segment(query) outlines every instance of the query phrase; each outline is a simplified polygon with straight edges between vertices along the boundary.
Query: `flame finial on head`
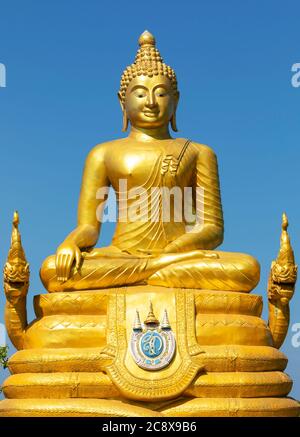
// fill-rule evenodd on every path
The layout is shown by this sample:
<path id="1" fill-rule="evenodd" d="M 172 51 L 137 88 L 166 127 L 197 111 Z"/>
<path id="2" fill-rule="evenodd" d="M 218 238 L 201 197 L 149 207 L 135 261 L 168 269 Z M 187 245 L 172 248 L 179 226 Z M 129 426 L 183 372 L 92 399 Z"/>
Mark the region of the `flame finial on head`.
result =
<path id="1" fill-rule="evenodd" d="M 147 30 L 145 30 L 141 35 L 139 38 L 139 42 L 138 40 L 140 46 L 147 45 L 155 46 L 156 42 L 154 36 Z"/>

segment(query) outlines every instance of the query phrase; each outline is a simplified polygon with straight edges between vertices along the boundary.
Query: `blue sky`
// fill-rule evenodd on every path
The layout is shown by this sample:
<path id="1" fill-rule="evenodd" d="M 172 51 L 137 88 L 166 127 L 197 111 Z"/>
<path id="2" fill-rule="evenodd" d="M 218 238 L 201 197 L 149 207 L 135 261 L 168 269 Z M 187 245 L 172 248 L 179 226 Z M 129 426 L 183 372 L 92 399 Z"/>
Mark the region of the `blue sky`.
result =
<path id="1" fill-rule="evenodd" d="M 266 287 L 270 263 L 278 251 L 282 211 L 286 211 L 290 221 L 290 232 L 297 259 L 300 259 L 299 145 L 300 131 L 300 89 L 291 86 L 292 64 L 300 62 L 299 25 L 300 5 L 298 1 L 249 1 L 227 0 L 143 2 L 55 0 L 50 1 L 0 1 L 0 62 L 6 66 L 8 87 L 0 89 L 0 265 L 4 264 L 9 243 L 13 210 L 19 209 L 23 242 L 31 268 L 31 282 L 28 304 L 29 321 L 33 319 L 32 296 L 45 292 L 37 274 L 42 260 L 52 253 L 76 223 L 76 211 L 83 164 L 88 151 L 97 143 L 123 136 L 121 132 L 121 114 L 116 95 L 122 70 L 134 60 L 139 35 L 146 29 L 154 33 L 163 58 L 177 73 L 181 95 L 177 118 L 180 136 L 210 145 L 218 155 L 225 223 L 225 240 L 220 249 L 254 254 L 261 263 L 261 281 L 255 292 L 264 296 L 264 318 L 268 319 Z M 300 349 L 291 346 L 291 327 L 282 350 L 290 357 L 287 371 L 294 379 L 293 396 L 300 399 Z M 300 289 L 291 304 L 291 325 L 300 321 Z M 107 224 L 98 244 L 109 244 L 114 227 Z M 4 296 L 0 293 L 0 322 L 3 322 Z M 1 372 L 0 383 L 6 375 Z"/>

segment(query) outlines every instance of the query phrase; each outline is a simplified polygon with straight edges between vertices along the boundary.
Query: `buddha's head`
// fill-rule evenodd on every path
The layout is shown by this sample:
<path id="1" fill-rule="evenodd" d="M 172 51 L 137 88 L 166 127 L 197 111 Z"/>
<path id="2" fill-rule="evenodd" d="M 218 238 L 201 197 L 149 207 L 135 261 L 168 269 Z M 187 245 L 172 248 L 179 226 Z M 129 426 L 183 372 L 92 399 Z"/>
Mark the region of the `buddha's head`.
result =
<path id="1" fill-rule="evenodd" d="M 118 95 L 123 113 L 123 131 L 127 130 L 129 120 L 133 127 L 152 129 L 156 129 L 167 125 L 171 123 L 172 130 L 177 131 L 176 122 L 176 110 L 179 98 L 179 93 L 177 89 L 177 82 L 174 70 L 170 67 L 164 64 L 160 54 L 155 45 L 155 38 L 147 30 L 139 37 L 139 43 L 140 47 L 137 53 L 134 63 L 126 68 L 122 76 L 120 90 Z"/>

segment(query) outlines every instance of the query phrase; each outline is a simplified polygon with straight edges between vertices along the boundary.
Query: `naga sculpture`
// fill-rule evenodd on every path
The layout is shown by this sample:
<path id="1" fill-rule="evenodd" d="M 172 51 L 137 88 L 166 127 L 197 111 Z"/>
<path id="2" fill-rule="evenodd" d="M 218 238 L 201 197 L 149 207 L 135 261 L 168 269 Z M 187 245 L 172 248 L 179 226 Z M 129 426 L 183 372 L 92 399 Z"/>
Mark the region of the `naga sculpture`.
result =
<path id="1" fill-rule="evenodd" d="M 289 302 L 293 296 L 297 277 L 297 267 L 295 264 L 294 254 L 290 242 L 288 232 L 287 234 L 288 220 L 286 214 L 283 214 L 282 223 L 282 230 L 280 250 L 276 261 L 272 262 L 268 285 L 269 315 L 269 325 L 272 335 L 274 347 L 280 348 L 284 341 L 286 336 L 289 324 L 290 318 Z"/>
<path id="2" fill-rule="evenodd" d="M 177 132 L 176 113 L 179 96 L 175 71 L 163 62 L 152 35 L 146 30 L 139 39 L 140 46 L 134 63 L 126 68 L 122 76 L 119 98 L 123 114 L 123 131 L 131 130 L 127 137 L 98 145 L 90 152 L 85 165 L 78 208 L 78 225 L 58 248 L 56 254 L 45 259 L 40 272 L 42 282 L 49 293 L 35 296 L 34 305 L 37 319 L 28 325 L 26 315 L 26 299 L 29 283 L 29 268 L 21 243 L 18 214 L 14 215 L 11 246 L 4 270 L 4 285 L 6 296 L 6 324 L 9 336 L 18 350 L 9 360 L 8 366 L 12 374 L 4 383 L 3 389 L 6 399 L 0 402 L 0 415 L 9 416 L 246 416 L 298 416 L 299 404 L 288 396 L 293 381 L 283 372 L 288 360 L 278 349 L 286 338 L 289 322 L 289 303 L 294 291 L 297 269 L 287 230 L 287 217 L 283 215 L 281 242 L 277 260 L 272 263 L 268 289 L 269 307 L 269 325 L 261 319 L 262 297 L 250 293 L 259 282 L 260 268 L 257 260 L 248 254 L 215 250 L 223 241 L 223 219 L 216 154 L 210 147 L 185 139 L 170 137 L 169 124 Z M 109 187 L 115 189 L 118 207 L 117 228 L 109 247 L 95 248 L 101 229 Z"/>

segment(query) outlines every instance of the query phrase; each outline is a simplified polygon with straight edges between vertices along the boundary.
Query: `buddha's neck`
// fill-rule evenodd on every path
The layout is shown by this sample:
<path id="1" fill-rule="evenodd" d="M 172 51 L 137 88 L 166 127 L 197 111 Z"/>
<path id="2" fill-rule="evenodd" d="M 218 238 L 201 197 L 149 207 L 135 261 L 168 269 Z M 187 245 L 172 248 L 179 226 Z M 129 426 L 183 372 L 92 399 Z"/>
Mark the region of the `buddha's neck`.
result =
<path id="1" fill-rule="evenodd" d="M 156 129 L 151 129 L 141 128 L 131 127 L 131 130 L 128 136 L 131 139 L 140 142 L 150 142 L 154 140 L 172 139 L 171 138 L 168 126 L 163 126 L 163 127 Z"/>

